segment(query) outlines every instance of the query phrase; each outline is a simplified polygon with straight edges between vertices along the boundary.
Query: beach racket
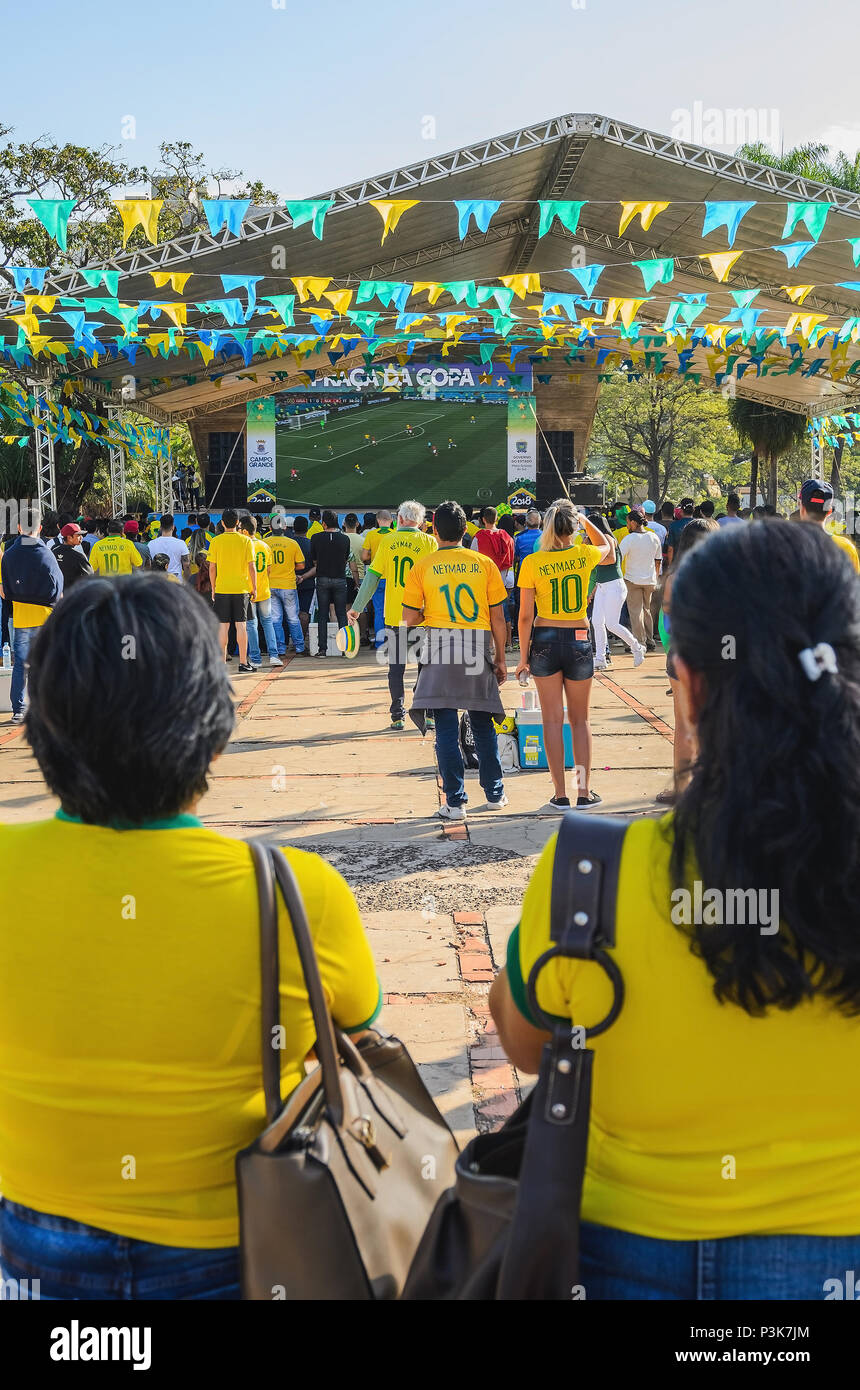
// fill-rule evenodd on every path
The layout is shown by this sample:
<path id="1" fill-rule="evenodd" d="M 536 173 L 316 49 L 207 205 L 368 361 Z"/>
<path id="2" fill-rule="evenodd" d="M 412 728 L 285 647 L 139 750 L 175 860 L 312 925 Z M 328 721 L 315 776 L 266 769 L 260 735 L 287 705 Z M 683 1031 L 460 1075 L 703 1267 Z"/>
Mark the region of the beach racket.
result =
<path id="1" fill-rule="evenodd" d="M 350 623 L 338 630 L 336 636 L 336 644 L 340 652 L 349 658 L 354 658 L 358 654 L 359 646 L 359 636 L 358 629 Z"/>

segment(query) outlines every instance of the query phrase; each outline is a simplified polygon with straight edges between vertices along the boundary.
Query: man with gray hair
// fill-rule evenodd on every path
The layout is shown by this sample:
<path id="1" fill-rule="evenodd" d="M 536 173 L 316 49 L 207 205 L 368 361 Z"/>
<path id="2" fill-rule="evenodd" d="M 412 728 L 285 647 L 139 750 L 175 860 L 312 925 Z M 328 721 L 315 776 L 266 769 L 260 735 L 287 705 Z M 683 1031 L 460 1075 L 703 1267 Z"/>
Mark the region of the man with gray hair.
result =
<path id="1" fill-rule="evenodd" d="M 384 585 L 384 640 L 382 644 L 388 663 L 388 680 L 391 699 L 390 712 L 392 730 L 404 730 L 405 724 L 404 679 L 407 656 L 407 634 L 403 626 L 403 592 L 408 575 L 416 561 L 437 548 L 436 539 L 420 530 L 426 515 L 424 506 L 415 500 L 402 502 L 398 510 L 397 529 L 389 531 L 382 539 L 368 568 L 352 607 L 346 616 L 354 623 L 372 596 Z M 377 628 L 378 636 L 382 630 L 381 623 Z"/>
<path id="2" fill-rule="evenodd" d="M 5 550 L 0 567 L 0 596 L 12 601 L 11 643 L 14 662 L 10 690 L 13 724 L 23 723 L 26 694 L 26 669 L 31 642 L 63 593 L 63 577 L 54 554 L 41 538 L 42 518 L 38 507 L 31 507 L 23 513 L 18 525 L 18 538 Z"/>

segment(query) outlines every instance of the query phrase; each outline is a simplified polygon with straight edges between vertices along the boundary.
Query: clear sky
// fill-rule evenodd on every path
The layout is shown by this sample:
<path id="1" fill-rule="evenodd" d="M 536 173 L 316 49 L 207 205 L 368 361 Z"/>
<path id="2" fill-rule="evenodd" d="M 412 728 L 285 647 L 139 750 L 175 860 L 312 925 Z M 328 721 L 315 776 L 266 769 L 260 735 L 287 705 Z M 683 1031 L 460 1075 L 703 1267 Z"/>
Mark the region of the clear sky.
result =
<path id="1" fill-rule="evenodd" d="M 594 111 L 726 149 L 736 147 L 733 110 L 751 111 L 741 137 L 788 145 L 821 138 L 854 152 L 860 144 L 860 111 L 846 58 L 856 27 L 856 0 L 666 0 L 646 5 L 642 0 L 348 0 L 133 0 L 111 6 L 87 0 L 42 0 L 3 8 L 0 122 L 13 125 L 18 138 L 52 137 L 89 144 L 116 143 L 127 162 L 152 165 L 163 139 L 188 139 L 212 161 L 262 179 L 284 197 L 302 197 L 567 111 Z M 123 139 L 123 121 L 134 117 L 135 139 Z"/>

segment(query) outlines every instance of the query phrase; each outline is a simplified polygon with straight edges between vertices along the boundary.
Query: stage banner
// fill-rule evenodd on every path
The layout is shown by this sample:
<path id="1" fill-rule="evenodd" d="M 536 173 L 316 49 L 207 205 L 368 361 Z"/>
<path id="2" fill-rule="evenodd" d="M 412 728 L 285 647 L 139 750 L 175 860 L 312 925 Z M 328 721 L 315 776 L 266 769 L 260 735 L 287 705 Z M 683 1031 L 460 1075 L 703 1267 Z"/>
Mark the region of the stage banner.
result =
<path id="1" fill-rule="evenodd" d="M 507 439 L 508 443 L 507 466 L 508 503 L 513 508 L 520 509 L 534 505 L 536 493 L 537 457 L 537 426 L 534 396 L 527 395 L 509 399 L 508 406 Z"/>
<path id="2" fill-rule="evenodd" d="M 276 399 L 272 396 L 247 403 L 246 426 L 247 494 L 248 502 L 276 502 Z"/>

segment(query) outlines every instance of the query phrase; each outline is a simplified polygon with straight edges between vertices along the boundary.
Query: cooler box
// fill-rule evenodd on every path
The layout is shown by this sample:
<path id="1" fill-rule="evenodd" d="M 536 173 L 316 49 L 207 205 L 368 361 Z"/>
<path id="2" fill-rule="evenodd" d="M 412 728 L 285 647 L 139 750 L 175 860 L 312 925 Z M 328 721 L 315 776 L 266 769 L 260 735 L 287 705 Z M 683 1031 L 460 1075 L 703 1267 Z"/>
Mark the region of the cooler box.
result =
<path id="1" fill-rule="evenodd" d="M 542 716 L 539 708 L 533 711 L 518 709 L 516 713 L 520 761 L 521 770 L 547 770 L 548 766 L 543 737 Z M 571 727 L 566 718 L 563 727 L 563 734 L 565 758 L 565 768 L 572 769 L 575 765 Z"/>
<path id="2" fill-rule="evenodd" d="M 336 637 L 339 625 L 335 622 L 328 622 L 327 645 L 326 651 L 328 656 L 342 656 L 337 646 Z M 316 621 L 311 621 L 308 634 L 309 642 L 309 649 L 312 655 L 316 656 L 319 650 L 317 628 Z"/>

